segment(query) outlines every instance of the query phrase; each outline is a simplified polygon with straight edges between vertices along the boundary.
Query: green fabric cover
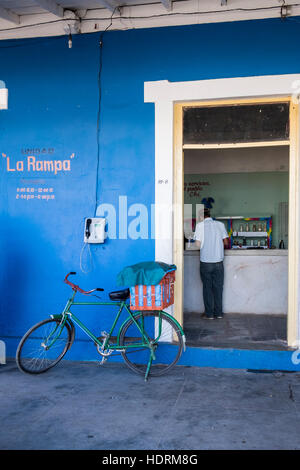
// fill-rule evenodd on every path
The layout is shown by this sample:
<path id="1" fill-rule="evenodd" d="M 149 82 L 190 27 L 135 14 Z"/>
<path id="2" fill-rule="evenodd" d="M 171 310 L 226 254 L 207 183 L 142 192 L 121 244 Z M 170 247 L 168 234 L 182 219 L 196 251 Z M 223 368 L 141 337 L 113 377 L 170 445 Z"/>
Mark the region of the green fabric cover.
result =
<path id="1" fill-rule="evenodd" d="M 143 262 L 133 265 L 125 267 L 117 276 L 117 286 L 125 286 L 132 287 L 136 285 L 156 285 L 160 282 L 167 272 L 176 270 L 176 266 L 167 264 L 162 262 L 146 261 L 148 262 Z"/>

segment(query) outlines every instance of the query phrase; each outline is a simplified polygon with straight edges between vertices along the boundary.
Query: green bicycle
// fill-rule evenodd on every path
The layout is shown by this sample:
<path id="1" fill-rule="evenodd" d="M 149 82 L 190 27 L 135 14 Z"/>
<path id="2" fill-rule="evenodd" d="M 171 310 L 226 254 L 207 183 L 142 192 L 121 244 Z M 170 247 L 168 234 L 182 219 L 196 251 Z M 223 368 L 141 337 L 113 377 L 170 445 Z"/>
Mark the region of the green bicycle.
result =
<path id="1" fill-rule="evenodd" d="M 28 330 L 19 343 L 16 354 L 17 367 L 23 372 L 31 374 L 39 374 L 45 372 L 56 365 L 65 355 L 72 345 L 75 338 L 75 324 L 95 343 L 98 353 L 102 356 L 101 365 L 105 362 L 111 354 L 116 353 L 121 354 L 127 366 L 133 371 L 144 375 L 146 381 L 149 375 L 158 377 L 170 370 L 178 361 L 185 347 L 185 336 L 181 326 L 172 316 L 163 311 L 146 311 L 132 312 L 127 302 L 129 295 L 129 288 L 109 293 L 111 302 L 74 302 L 77 291 L 87 296 L 96 291 L 103 291 L 102 287 L 86 291 L 68 280 L 69 275 L 73 275 L 77 273 L 71 272 L 66 275 L 64 282 L 72 287 L 73 293 L 61 314 L 53 315 L 49 318 L 38 323 Z M 97 306 L 113 305 L 119 307 L 109 332 L 102 332 L 100 337 L 96 337 L 70 310 L 73 305 L 80 306 L 99 305 Z M 127 318 L 122 324 L 114 337 L 113 334 L 123 309 L 129 314 Z"/>

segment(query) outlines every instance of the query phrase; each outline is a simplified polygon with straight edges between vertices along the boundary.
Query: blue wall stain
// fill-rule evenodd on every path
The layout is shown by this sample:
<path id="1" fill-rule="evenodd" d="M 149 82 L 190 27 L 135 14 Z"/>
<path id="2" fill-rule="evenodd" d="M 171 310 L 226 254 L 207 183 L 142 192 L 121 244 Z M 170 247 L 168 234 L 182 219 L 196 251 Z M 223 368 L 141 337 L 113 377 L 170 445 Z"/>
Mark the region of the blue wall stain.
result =
<path id="1" fill-rule="evenodd" d="M 67 37 L 4 41 L 0 43 L 1 76 L 9 90 L 9 110 L 0 112 L 0 189 L 1 193 L 0 230 L 0 246 L 2 257 L 0 273 L 1 304 L 0 309 L 0 338 L 19 337 L 34 323 L 52 313 L 60 313 L 71 291 L 62 281 L 68 271 L 77 271 L 76 282 L 84 288 L 105 287 L 104 301 L 109 291 L 115 289 L 117 273 L 126 265 L 154 258 L 154 240 L 107 240 L 104 245 L 91 246 L 93 270 L 86 275 L 80 269 L 80 255 L 83 245 L 84 218 L 94 216 L 97 180 L 98 203 L 111 203 L 118 209 L 119 196 L 127 196 L 127 204 L 143 203 L 149 211 L 154 199 L 154 104 L 144 102 L 144 82 L 155 80 L 186 81 L 230 77 L 298 73 L 300 26 L 296 21 L 266 20 L 120 31 L 106 31 L 103 40 L 103 66 L 101 78 L 101 106 L 99 136 L 99 149 L 97 145 L 97 122 L 99 95 L 98 79 L 100 51 L 99 46 L 99 33 L 73 36 L 73 49 L 67 49 Z M 31 155 L 41 160 L 68 160 L 72 154 L 71 171 L 54 172 L 26 171 L 26 158 Z M 81 312 L 82 317 L 95 332 L 108 328 L 112 319 L 110 307 L 103 312 L 94 306 Z M 51 189 L 55 199 L 17 199 L 17 188 L 34 188 L 34 195 L 38 195 L 38 189 Z M 7 157 L 14 169 L 17 161 L 24 160 L 24 172 L 7 172 Z M 76 358 L 88 359 L 95 358 L 92 352 L 81 352 Z M 18 339 L 9 342 L 9 354 L 14 355 Z M 82 258 L 87 271 L 91 266 L 86 249 Z"/>

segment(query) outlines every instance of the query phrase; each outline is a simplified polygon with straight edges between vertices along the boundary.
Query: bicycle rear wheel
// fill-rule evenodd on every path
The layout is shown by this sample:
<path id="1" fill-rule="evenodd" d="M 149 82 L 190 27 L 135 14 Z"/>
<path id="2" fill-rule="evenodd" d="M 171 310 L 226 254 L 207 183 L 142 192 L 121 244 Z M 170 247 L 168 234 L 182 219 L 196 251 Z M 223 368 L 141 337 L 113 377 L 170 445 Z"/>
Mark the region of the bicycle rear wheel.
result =
<path id="1" fill-rule="evenodd" d="M 66 322 L 62 328 L 60 325 L 60 320 L 56 319 L 48 319 L 38 323 L 28 330 L 21 340 L 17 349 L 16 356 L 16 362 L 19 369 L 23 372 L 33 374 L 39 374 L 45 372 L 57 364 L 63 358 L 73 341 L 72 331 L 70 325 Z"/>
<path id="2" fill-rule="evenodd" d="M 183 347 L 183 341 L 181 332 L 176 323 L 163 312 L 155 311 L 149 311 L 145 312 L 141 312 L 135 315 L 135 319 L 143 330 L 154 349 L 154 357 L 151 364 L 149 376 L 159 376 L 169 371 L 178 361 L 182 353 Z M 141 332 L 133 320 L 129 319 L 120 332 L 120 345 L 129 347 L 122 352 L 123 359 L 129 368 L 140 374 L 146 374 L 149 359 L 151 354 L 150 347 L 142 346 L 145 341 Z"/>

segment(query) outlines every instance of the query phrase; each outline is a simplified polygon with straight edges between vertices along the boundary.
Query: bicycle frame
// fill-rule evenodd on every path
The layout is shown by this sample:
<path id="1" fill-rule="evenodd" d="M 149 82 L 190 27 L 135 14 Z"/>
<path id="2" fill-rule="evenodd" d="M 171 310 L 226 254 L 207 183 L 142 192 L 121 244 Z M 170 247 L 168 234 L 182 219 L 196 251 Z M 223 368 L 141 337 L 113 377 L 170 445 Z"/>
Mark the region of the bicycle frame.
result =
<path id="1" fill-rule="evenodd" d="M 146 347 L 152 350 L 150 342 L 143 328 L 143 321 L 139 324 L 135 317 L 137 313 L 133 314 L 125 301 L 117 302 L 74 302 L 74 298 L 77 292 L 74 292 L 72 296 L 68 301 L 63 311 L 60 315 L 51 315 L 52 318 L 61 320 L 60 324 L 55 328 L 54 333 L 60 325 L 61 329 L 59 333 L 48 346 L 49 349 L 54 342 L 58 339 L 64 326 L 67 321 L 75 323 L 90 339 L 100 347 L 103 351 L 112 350 L 121 351 L 127 349 L 139 347 Z M 120 307 L 118 311 L 108 334 L 102 341 L 98 338 L 80 321 L 78 317 L 73 314 L 69 309 L 73 306 L 115 306 Z M 143 338 L 143 343 L 133 343 L 125 345 L 120 345 L 119 341 L 120 339 L 120 333 L 124 324 L 131 318 L 141 333 Z M 128 314 L 128 316 L 119 329 L 116 344 L 109 343 L 110 339 L 118 321 L 123 310 L 124 307 Z M 159 322 L 159 326 L 158 337 L 154 340 L 158 341 L 161 334 L 161 322 Z"/>

